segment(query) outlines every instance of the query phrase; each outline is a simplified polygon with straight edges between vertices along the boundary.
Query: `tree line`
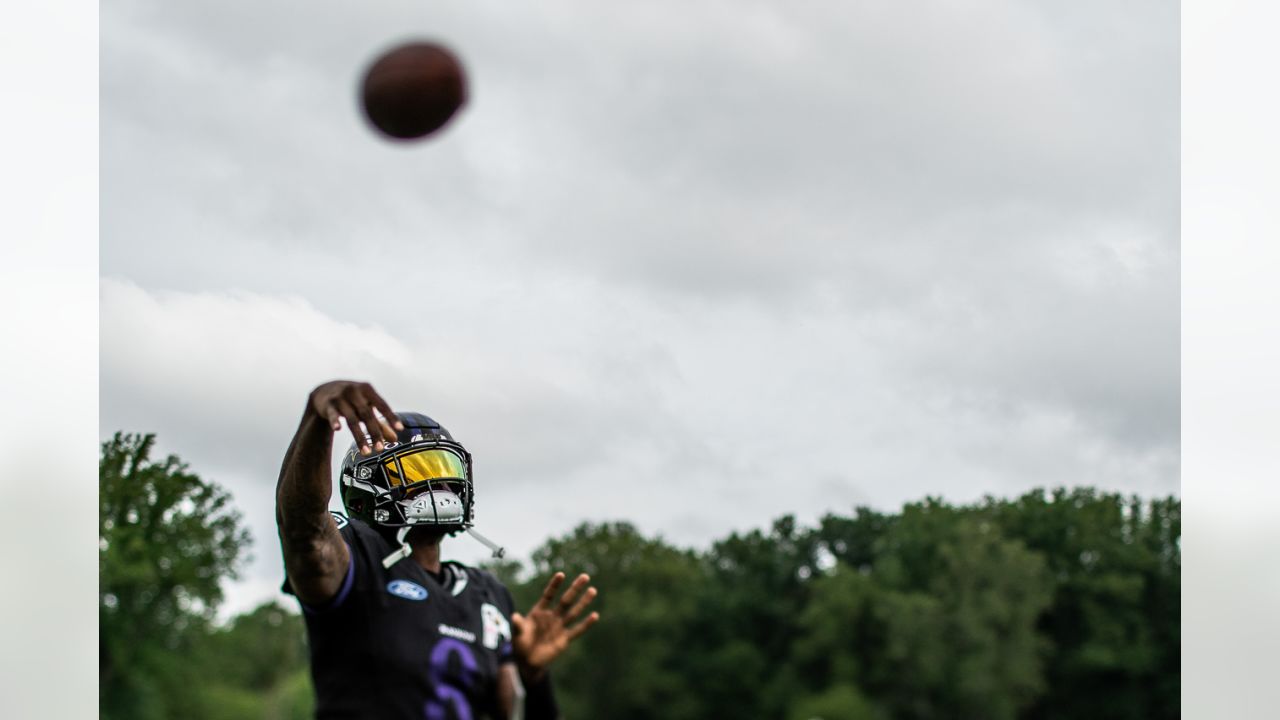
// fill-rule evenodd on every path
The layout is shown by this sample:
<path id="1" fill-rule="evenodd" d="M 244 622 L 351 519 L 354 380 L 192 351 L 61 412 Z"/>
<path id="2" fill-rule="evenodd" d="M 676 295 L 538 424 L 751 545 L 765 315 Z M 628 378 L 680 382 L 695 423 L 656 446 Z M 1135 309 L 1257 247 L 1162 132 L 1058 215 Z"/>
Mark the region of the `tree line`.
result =
<path id="1" fill-rule="evenodd" d="M 677 547 L 623 522 L 586 523 L 540 545 L 528 563 L 496 561 L 485 566 L 508 584 L 521 607 L 531 605 L 552 571 L 587 571 L 601 592 L 596 604 L 603 618 L 552 670 L 565 718 L 653 719 L 782 718 L 786 720 L 1176 718 L 1180 710 L 1180 501 L 1174 497 L 1143 499 L 1078 486 L 956 506 L 932 497 L 889 514 L 864 507 L 826 515 L 810 528 L 785 515 L 764 529 L 732 534 L 701 551 Z M 305 718 L 313 711 L 302 622 L 293 608 L 269 602 L 222 625 L 214 623 L 222 579 L 235 577 L 250 544 L 227 492 L 195 475 L 175 457 L 151 461 L 154 437 L 119 434 L 104 444 L 100 472 L 100 700 L 103 718 Z"/>

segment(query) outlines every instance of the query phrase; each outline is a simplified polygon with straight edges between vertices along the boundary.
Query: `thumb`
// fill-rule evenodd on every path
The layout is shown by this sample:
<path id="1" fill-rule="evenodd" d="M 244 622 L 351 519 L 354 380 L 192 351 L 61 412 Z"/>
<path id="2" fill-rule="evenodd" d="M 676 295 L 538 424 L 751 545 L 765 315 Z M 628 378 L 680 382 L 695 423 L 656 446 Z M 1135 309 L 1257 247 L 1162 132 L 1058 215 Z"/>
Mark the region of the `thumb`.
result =
<path id="1" fill-rule="evenodd" d="M 522 631 L 527 621 L 525 617 L 520 612 L 513 612 L 510 617 L 511 623 L 513 625 L 514 635 L 518 636 Z"/>

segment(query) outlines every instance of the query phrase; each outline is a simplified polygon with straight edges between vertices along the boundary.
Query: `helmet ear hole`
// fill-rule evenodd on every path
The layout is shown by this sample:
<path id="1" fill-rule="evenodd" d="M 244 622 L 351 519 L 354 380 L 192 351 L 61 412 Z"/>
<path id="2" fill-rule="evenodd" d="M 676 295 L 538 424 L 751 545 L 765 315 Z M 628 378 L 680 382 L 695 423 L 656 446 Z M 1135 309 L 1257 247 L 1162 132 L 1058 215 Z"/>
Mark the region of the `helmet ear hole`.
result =
<path id="1" fill-rule="evenodd" d="M 353 514 L 362 514 L 364 511 L 364 502 L 363 498 L 352 498 L 350 505 L 350 509 Z"/>

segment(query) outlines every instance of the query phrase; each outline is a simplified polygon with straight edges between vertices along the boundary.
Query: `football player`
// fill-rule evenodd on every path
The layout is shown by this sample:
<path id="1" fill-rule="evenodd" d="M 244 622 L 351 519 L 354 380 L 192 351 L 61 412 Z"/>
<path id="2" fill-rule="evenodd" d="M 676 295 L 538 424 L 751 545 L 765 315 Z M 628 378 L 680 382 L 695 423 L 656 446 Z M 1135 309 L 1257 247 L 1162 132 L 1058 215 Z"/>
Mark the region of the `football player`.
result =
<path id="1" fill-rule="evenodd" d="M 466 720 L 482 718 L 549 720 L 558 716 L 547 668 L 549 664 L 598 619 L 598 613 L 583 614 L 597 593 L 586 575 L 579 575 L 557 600 L 565 575 L 557 572 L 528 613 L 516 613 L 510 592 L 491 573 L 440 558 L 441 538 L 472 527 L 475 495 L 471 456 L 440 424 L 420 413 L 395 413 L 368 382 L 332 381 L 314 388 L 282 466 L 277 489 L 277 521 L 286 571 L 285 591 L 296 595 L 303 609 L 319 718 Z M 346 515 L 330 512 L 332 442 L 344 422 L 356 439 L 342 462 L 339 484 Z"/>

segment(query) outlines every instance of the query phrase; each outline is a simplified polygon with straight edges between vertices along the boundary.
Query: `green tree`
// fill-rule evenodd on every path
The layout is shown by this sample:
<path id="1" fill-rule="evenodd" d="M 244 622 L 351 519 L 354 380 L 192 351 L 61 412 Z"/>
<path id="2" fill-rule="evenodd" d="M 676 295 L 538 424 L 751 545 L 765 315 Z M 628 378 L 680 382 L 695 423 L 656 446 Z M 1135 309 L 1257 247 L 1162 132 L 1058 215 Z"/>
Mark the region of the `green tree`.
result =
<path id="1" fill-rule="evenodd" d="M 1028 713 L 1049 720 L 1073 718 L 1177 718 L 1180 710 L 1180 502 L 1173 498 L 1146 501 L 1085 488 L 1032 491 L 1014 500 L 987 499 L 985 509 L 1006 535 L 1020 539 L 1045 557 L 1055 586 L 1053 604 L 1039 626 L 1054 648 L 1045 672 L 1048 691 Z"/>
<path id="2" fill-rule="evenodd" d="M 1052 601 L 1052 584 L 1042 556 L 1028 549 L 1022 542 L 1004 537 L 997 526 L 968 511 L 954 509 L 934 500 L 906 506 L 894 528 L 884 537 L 873 573 L 880 590 L 875 597 L 875 614 L 884 631 L 885 643 L 875 662 L 865 663 L 876 670 L 866 686 L 899 718 L 983 717 L 993 720 L 1013 719 L 1043 691 L 1043 661 L 1048 647 L 1037 632 L 1037 621 Z"/>
<path id="3" fill-rule="evenodd" d="M 816 579 L 811 588 L 810 600 L 799 616 L 799 632 L 793 645 L 791 662 L 807 687 L 820 691 L 840 685 L 853 687 L 867 680 L 867 662 L 874 662 L 883 645 L 883 630 L 877 626 L 874 612 L 878 589 L 870 573 L 856 570 L 841 562 L 827 574 Z"/>
<path id="4" fill-rule="evenodd" d="M 99 521 L 100 709 L 102 718 L 140 720 L 196 714 L 195 677 L 189 659 L 222 600 L 220 580 L 235 577 L 250 541 L 227 491 L 194 475 L 175 455 L 156 462 L 150 458 L 155 436 L 117 433 L 102 445 L 99 470 Z"/>
<path id="5" fill-rule="evenodd" d="M 698 601 L 697 633 L 690 646 L 699 650 L 688 660 L 694 675 L 704 679 L 699 683 L 708 716 L 743 717 L 783 717 L 803 680 L 792 665 L 785 662 L 800 628 L 799 619 L 809 599 L 809 586 L 817 571 L 818 542 L 814 535 L 801 529 L 790 515 L 777 519 L 767 533 L 756 530 L 717 541 L 705 556 L 707 582 L 693 592 Z"/>
<path id="6" fill-rule="evenodd" d="M 197 697 L 197 716 L 211 720 L 226 718 L 262 718 L 266 719 L 306 717 L 314 708 L 307 662 L 305 630 L 301 617 L 272 600 L 238 616 L 222 627 L 211 630 L 199 641 L 195 659 L 200 675 Z"/>
<path id="7" fill-rule="evenodd" d="M 308 660 L 304 625 L 301 617 L 272 600 L 236 617 L 224 627 L 213 630 L 202 642 L 203 667 L 205 676 L 225 685 L 265 693 L 291 678 L 297 671 L 306 669 Z"/>
<path id="8" fill-rule="evenodd" d="M 820 693 L 800 699 L 788 715 L 789 720 L 884 720 L 886 716 L 855 687 L 849 684 L 837 684 Z"/>
<path id="9" fill-rule="evenodd" d="M 853 569 L 863 572 L 869 571 L 877 556 L 882 538 L 894 525 L 899 517 L 895 515 L 886 515 L 865 507 L 857 507 L 853 517 L 844 517 L 833 514 L 824 516 L 814 534 L 824 553 Z"/>
<path id="10" fill-rule="evenodd" d="M 587 633 L 554 666 L 557 690 L 565 717 L 607 717 L 616 720 L 638 720 L 658 717 L 679 720 L 700 718 L 698 689 L 684 667 L 688 647 L 684 644 L 695 610 L 691 589 L 702 583 L 701 567 L 693 553 L 672 548 L 660 540 L 645 538 L 630 523 L 582 524 L 569 535 L 548 541 L 533 554 L 534 574 L 529 581 L 512 590 L 522 608 L 532 603 L 553 571 L 587 572 L 601 592 L 593 607 L 601 613 L 601 621 Z"/>
<path id="11" fill-rule="evenodd" d="M 271 704 L 275 709 L 274 714 L 269 713 L 268 717 L 277 720 L 310 720 L 314 719 L 315 695 L 309 671 L 299 670 L 287 678 L 273 693 Z"/>

